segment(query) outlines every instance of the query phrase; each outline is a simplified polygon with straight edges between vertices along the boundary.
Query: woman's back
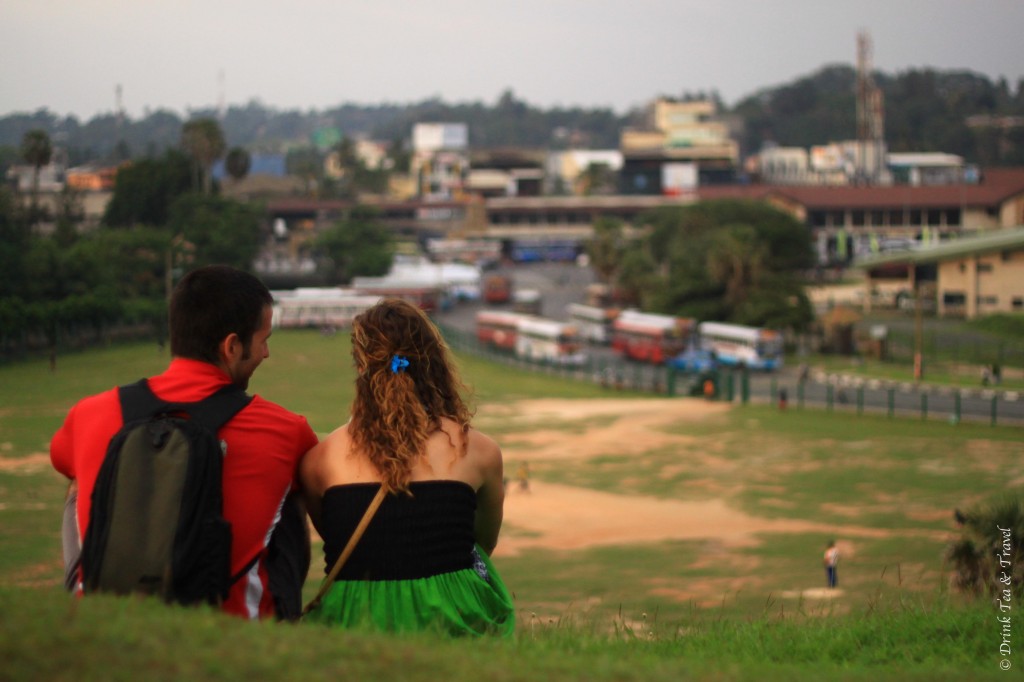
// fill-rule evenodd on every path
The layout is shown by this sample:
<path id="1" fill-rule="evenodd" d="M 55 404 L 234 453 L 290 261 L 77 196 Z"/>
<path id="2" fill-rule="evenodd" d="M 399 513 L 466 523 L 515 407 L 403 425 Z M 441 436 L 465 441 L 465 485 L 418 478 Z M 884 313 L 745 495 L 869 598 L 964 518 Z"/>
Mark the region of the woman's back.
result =
<path id="1" fill-rule="evenodd" d="M 356 547 L 339 574 L 340 579 L 367 580 L 389 580 L 414 579 L 472 567 L 473 563 L 474 533 L 473 526 L 476 503 L 475 491 L 465 483 L 458 481 L 427 481 L 411 483 L 410 494 L 389 495 L 383 502 Z M 324 493 L 322 504 L 322 521 L 326 572 L 335 562 L 380 486 L 371 482 L 331 486 Z"/>

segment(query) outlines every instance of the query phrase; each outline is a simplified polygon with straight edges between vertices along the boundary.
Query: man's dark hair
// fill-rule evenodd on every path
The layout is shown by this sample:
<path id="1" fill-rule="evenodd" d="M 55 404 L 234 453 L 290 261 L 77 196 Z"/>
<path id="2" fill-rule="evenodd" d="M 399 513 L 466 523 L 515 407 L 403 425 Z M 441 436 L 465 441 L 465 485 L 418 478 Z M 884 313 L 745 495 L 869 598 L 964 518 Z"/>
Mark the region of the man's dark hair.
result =
<path id="1" fill-rule="evenodd" d="M 265 307 L 273 304 L 272 296 L 264 284 L 253 275 L 228 266 L 214 265 L 199 268 L 188 273 L 175 288 L 170 302 L 169 319 L 171 350 L 173 356 L 204 361 L 213 364 L 219 362 L 218 344 L 232 332 L 237 334 L 247 354 L 254 334 L 261 326 Z"/>

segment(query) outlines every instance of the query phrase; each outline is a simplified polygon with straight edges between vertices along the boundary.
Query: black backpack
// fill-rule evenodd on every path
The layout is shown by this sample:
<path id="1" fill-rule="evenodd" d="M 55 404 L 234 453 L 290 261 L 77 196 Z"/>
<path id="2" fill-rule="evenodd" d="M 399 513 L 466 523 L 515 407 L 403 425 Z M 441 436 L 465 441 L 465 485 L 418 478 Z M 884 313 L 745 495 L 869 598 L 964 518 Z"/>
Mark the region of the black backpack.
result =
<path id="1" fill-rule="evenodd" d="M 232 532 L 222 510 L 222 464 L 227 445 L 217 438 L 217 430 L 252 400 L 240 387 L 228 385 L 198 403 L 168 403 L 157 398 L 144 380 L 118 388 L 124 425 L 111 440 L 93 489 L 90 517 L 81 555 L 83 588 L 85 592 L 134 593 L 157 595 L 169 602 L 220 604 L 226 597 L 231 584 L 252 567 L 253 561 L 235 577 L 230 574 Z"/>

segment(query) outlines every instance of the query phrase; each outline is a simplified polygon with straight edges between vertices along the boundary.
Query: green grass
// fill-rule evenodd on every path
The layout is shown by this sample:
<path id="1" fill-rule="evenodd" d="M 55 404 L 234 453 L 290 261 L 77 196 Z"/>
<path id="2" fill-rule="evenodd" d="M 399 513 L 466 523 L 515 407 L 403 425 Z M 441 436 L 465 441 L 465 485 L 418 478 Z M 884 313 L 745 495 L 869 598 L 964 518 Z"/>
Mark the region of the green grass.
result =
<path id="1" fill-rule="evenodd" d="M 1024 340 L 1024 314 L 997 314 L 983 317 L 967 322 L 966 327 L 986 332 L 1007 340 L 1018 342 Z"/>
<path id="2" fill-rule="evenodd" d="M 937 680 L 998 679 L 998 654 L 993 646 L 991 613 L 985 608 L 892 603 L 881 604 L 870 614 L 840 617 L 819 613 L 795 613 L 787 617 L 765 614 L 738 621 L 695 612 L 686 621 L 664 628 L 653 615 L 634 623 L 623 620 L 609 633 L 569 618 L 554 623 L 528 619 L 514 641 L 443 640 L 426 634 L 397 636 L 335 630 L 322 627 L 247 623 L 209 611 L 165 607 L 152 601 L 98 597 L 79 601 L 53 592 L 0 590 L 0 652 L 5 680 L 70 679 L 88 681 L 211 679 L 226 680 L 282 679 L 521 680 L 775 680 L 811 679 L 872 680 Z M 1018 624 L 1014 637 L 1023 635 Z"/>
<path id="3" fill-rule="evenodd" d="M 830 373 L 839 373 L 867 379 L 879 379 L 893 382 L 916 383 L 912 363 L 902 363 L 829 355 L 818 355 L 804 360 L 809 366 Z M 963 362 L 956 362 L 948 358 L 940 359 L 931 357 L 925 360 L 923 381 L 928 384 L 964 388 L 979 388 L 981 365 Z M 1000 386 L 1002 390 L 1024 390 L 1024 379 L 1005 374 Z M 791 366 L 798 366 L 801 362 L 794 358 L 788 361 Z"/>
<path id="4" fill-rule="evenodd" d="M 403 637 L 238 621 L 205 611 L 166 608 L 152 602 L 98 598 L 70 601 L 59 588 L 62 573 L 58 532 L 64 482 L 48 465 L 47 442 L 70 406 L 82 396 L 161 371 L 169 359 L 152 345 L 130 345 L 62 356 L 53 374 L 45 361 L 0 367 L 0 661 L 0 679 L 244 679 L 309 678 L 674 680 L 685 679 L 986 679 L 997 675 L 999 631 L 992 605 L 983 600 L 971 604 L 947 592 L 942 550 L 954 531 L 950 512 L 1024 483 L 1023 430 L 795 409 L 782 413 L 765 406 L 737 406 L 719 416 L 666 427 L 681 443 L 626 456 L 610 441 L 606 452 L 589 460 L 532 460 L 534 478 L 615 493 L 694 501 L 714 496 L 755 517 L 826 524 L 820 531 L 759 533 L 747 545 L 733 546 L 713 540 L 675 541 L 563 551 L 532 549 L 496 561 L 517 602 L 518 632 L 515 642 L 437 640 L 426 635 Z M 271 357 L 256 373 L 250 389 L 307 416 L 314 429 L 324 434 L 346 419 L 353 377 L 347 339 L 310 332 L 274 332 Z M 554 376 L 529 374 L 471 357 L 459 357 L 474 403 L 503 410 L 519 398 L 627 398 L 626 394 Z M 542 428 L 577 435 L 615 418 L 525 421 L 511 415 L 483 420 L 513 460 L 518 452 L 517 438 Z M 822 586 L 821 551 L 832 535 L 851 546 L 840 567 L 841 598 L 808 596 Z M 1020 616 L 1014 615 L 1015 650 L 1024 647 Z M 320 558 L 316 556 L 306 593 L 315 591 Z M 531 534 L 510 524 L 506 536 Z"/>

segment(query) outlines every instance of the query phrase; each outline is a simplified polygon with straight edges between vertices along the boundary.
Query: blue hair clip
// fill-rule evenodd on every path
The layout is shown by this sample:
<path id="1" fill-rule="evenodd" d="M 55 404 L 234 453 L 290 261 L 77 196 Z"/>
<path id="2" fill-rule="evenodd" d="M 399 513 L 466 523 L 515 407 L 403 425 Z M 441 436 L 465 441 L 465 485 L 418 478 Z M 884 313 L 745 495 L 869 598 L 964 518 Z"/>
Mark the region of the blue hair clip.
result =
<path id="1" fill-rule="evenodd" d="M 408 359 L 402 356 L 396 355 L 392 357 L 391 366 L 391 371 L 396 374 L 405 371 L 410 364 Z"/>

